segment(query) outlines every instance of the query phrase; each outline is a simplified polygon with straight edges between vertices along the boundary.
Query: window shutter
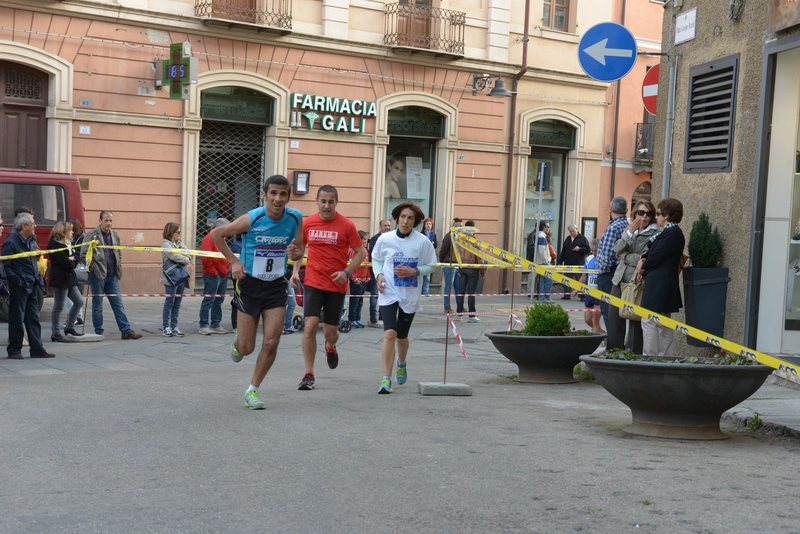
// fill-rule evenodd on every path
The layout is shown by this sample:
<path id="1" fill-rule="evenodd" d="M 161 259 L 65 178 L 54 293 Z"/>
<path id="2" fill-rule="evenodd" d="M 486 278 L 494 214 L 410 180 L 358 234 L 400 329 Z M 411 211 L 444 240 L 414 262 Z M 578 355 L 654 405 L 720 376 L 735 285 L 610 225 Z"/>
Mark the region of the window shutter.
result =
<path id="1" fill-rule="evenodd" d="M 687 114 L 684 159 L 684 172 L 694 173 L 709 172 L 730 172 L 732 167 L 735 108 L 737 88 L 739 54 L 691 67 Z"/>

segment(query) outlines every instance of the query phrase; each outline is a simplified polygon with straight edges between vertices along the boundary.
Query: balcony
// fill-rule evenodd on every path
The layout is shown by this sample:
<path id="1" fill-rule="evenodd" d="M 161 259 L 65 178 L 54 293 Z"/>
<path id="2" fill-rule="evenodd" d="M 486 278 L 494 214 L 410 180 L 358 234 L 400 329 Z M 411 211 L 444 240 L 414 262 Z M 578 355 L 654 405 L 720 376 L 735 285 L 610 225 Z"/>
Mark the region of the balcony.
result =
<path id="1" fill-rule="evenodd" d="M 634 151 L 633 170 L 636 175 L 642 172 L 652 172 L 653 154 L 655 136 L 654 123 L 636 123 L 636 135 Z"/>
<path id="2" fill-rule="evenodd" d="M 258 32 L 267 32 L 285 35 L 292 33 L 292 0 L 195 0 L 195 15 L 202 19 L 204 24 L 251 30 Z"/>
<path id="3" fill-rule="evenodd" d="M 395 52 L 421 53 L 451 59 L 460 59 L 464 57 L 464 38 L 466 17 L 465 13 L 427 6 L 404 3 L 386 4 L 384 44 L 389 45 Z"/>

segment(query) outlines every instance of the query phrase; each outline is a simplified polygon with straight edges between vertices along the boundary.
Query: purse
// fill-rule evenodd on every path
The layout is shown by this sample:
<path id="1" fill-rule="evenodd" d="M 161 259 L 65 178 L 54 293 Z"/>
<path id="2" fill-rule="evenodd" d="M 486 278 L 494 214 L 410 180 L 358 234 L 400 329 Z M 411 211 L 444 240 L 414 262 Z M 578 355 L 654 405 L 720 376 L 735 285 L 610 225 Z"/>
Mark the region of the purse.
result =
<path id="1" fill-rule="evenodd" d="M 638 306 L 641 304 L 642 295 L 643 293 L 644 281 L 639 282 L 633 281 L 629 283 L 623 284 L 621 299 L 627 302 L 632 303 Z M 634 321 L 641 321 L 641 317 L 637 315 L 631 310 L 623 306 L 619 311 L 619 318 Z"/>
<path id="2" fill-rule="evenodd" d="M 175 287 L 189 280 L 190 276 L 189 272 L 184 265 L 180 264 L 168 259 L 166 259 L 163 263 L 162 267 L 163 273 L 170 286 Z"/>
<path id="3" fill-rule="evenodd" d="M 74 270 L 78 284 L 84 284 L 88 283 L 89 276 L 89 272 L 85 263 L 79 262 Z"/>

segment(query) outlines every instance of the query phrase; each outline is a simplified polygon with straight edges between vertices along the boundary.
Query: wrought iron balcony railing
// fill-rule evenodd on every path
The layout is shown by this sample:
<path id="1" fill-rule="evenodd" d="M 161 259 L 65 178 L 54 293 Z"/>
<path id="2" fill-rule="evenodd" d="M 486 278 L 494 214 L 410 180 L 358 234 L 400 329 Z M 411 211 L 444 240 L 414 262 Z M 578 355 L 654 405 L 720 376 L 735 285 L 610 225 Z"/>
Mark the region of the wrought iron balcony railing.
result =
<path id="1" fill-rule="evenodd" d="M 230 26 L 249 27 L 257 30 L 270 30 L 285 34 L 291 33 L 292 27 L 292 0 L 195 0 L 196 5 L 195 12 L 196 16 L 205 19 L 210 23 L 220 24 Z"/>
<path id="2" fill-rule="evenodd" d="M 634 158 L 637 162 L 648 164 L 652 162 L 655 136 L 654 134 L 655 130 L 654 129 L 655 123 L 636 123 L 636 136 L 634 152 Z"/>
<path id="3" fill-rule="evenodd" d="M 384 44 L 401 49 L 410 49 L 414 51 L 428 51 L 436 55 L 460 58 L 464 56 L 464 41 L 466 13 L 420 5 L 416 5 L 405 3 L 386 4 L 385 19 L 385 31 Z"/>

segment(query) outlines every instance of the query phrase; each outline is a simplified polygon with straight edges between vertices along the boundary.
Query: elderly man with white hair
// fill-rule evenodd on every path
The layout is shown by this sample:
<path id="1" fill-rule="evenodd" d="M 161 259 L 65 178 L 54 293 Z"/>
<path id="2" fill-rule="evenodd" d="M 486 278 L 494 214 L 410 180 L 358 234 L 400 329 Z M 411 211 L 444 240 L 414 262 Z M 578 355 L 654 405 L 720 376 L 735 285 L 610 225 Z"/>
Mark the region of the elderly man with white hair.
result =
<path id="1" fill-rule="evenodd" d="M 30 348 L 30 357 L 35 358 L 48 358 L 56 356 L 44 348 L 42 340 L 38 302 L 37 287 L 44 290 L 44 283 L 37 266 L 37 255 L 3 260 L 10 294 L 8 317 L 9 341 L 7 349 L 8 359 L 22 359 L 23 331 L 27 332 Z M 2 256 L 8 256 L 38 250 L 35 234 L 36 225 L 32 214 L 23 212 L 16 217 L 14 225 L 15 231 L 9 235 L 2 247 Z"/>
<path id="2" fill-rule="evenodd" d="M 568 235 L 565 239 L 558 257 L 557 264 L 561 265 L 576 266 L 582 266 L 590 252 L 590 245 L 586 237 L 578 232 L 578 227 L 574 224 L 568 225 Z M 580 273 L 566 274 L 566 276 L 577 280 L 581 277 Z M 570 292 L 566 290 L 561 300 L 570 300 Z"/>
<path id="3" fill-rule="evenodd" d="M 598 270 L 597 285 L 599 290 L 609 294 L 614 294 L 618 297 L 622 295 L 618 286 L 613 292 L 613 275 L 620 261 L 614 246 L 628 226 L 629 222 L 626 216 L 628 209 L 628 203 L 624 196 L 615 196 L 610 203 L 610 221 L 609 225 L 601 237 L 596 257 Z M 618 308 L 611 306 L 605 302 L 601 302 L 600 306 L 608 334 L 607 343 L 607 349 L 624 348 L 625 328 L 625 323 L 619 316 Z"/>

